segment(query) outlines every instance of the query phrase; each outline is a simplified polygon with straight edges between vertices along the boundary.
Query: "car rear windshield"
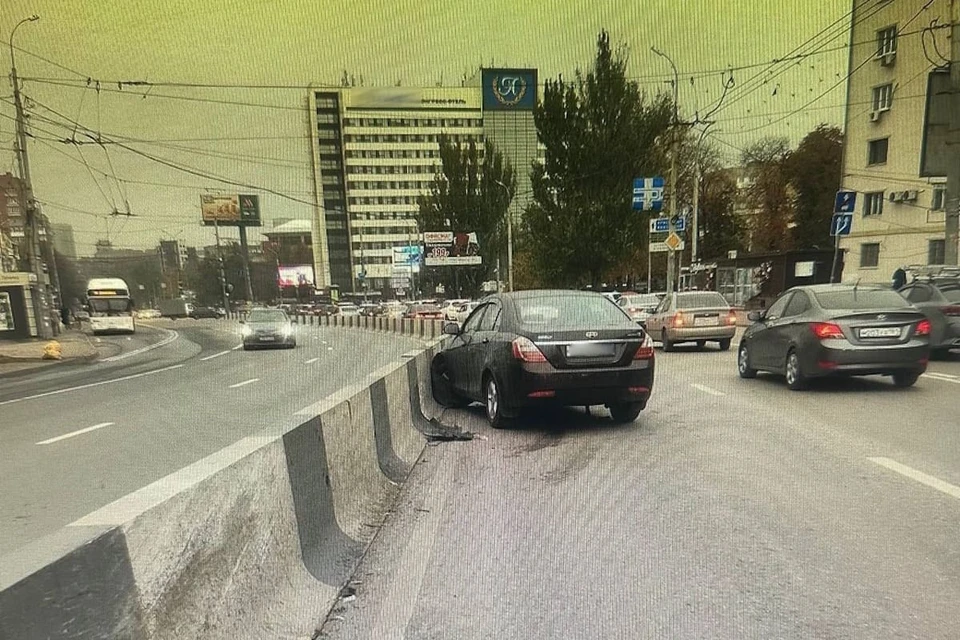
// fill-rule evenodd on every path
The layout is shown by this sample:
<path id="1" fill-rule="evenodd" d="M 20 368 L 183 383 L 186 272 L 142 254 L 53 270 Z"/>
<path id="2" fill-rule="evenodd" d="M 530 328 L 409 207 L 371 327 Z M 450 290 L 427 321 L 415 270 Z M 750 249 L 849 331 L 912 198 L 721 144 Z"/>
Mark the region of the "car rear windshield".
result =
<path id="1" fill-rule="evenodd" d="M 516 304 L 521 324 L 544 326 L 554 329 L 561 329 L 566 327 L 597 326 L 622 324 L 629 319 L 621 309 L 605 297 L 592 295 L 574 296 L 566 295 L 562 296 L 542 296 L 519 299 Z"/>
<path id="2" fill-rule="evenodd" d="M 952 279 L 950 280 L 937 280 L 934 283 L 942 294 L 949 302 L 956 303 L 960 302 L 960 279 Z"/>
<path id="3" fill-rule="evenodd" d="M 650 295 L 628 296 L 621 298 L 620 302 L 621 306 L 634 307 L 655 307 L 659 305 L 660 298 L 655 295 L 651 294 Z"/>
<path id="4" fill-rule="evenodd" d="M 910 303 L 898 293 L 892 290 L 863 289 L 851 290 L 838 291 L 821 291 L 814 294 L 819 303 L 824 309 L 833 310 L 897 309 L 911 307 Z"/>
<path id="5" fill-rule="evenodd" d="M 729 306 L 725 298 L 718 293 L 712 292 L 705 292 L 701 293 L 682 293 L 677 295 L 677 302 L 678 308 L 705 308 L 718 307 L 725 308 Z"/>
<path id="6" fill-rule="evenodd" d="M 248 322 L 255 323 L 280 322 L 286 322 L 286 316 L 282 311 L 274 310 L 256 310 L 249 313 Z"/>

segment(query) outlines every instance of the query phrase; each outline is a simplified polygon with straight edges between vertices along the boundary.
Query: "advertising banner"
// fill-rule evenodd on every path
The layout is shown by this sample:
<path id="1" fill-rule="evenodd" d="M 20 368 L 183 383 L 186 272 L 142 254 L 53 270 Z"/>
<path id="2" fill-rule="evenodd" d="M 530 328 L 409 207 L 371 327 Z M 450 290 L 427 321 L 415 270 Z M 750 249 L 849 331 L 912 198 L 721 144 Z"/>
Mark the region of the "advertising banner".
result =
<path id="1" fill-rule="evenodd" d="M 311 286 L 315 285 L 314 270 L 312 265 L 293 265 L 289 266 L 280 266 L 278 269 L 278 284 L 283 287 L 294 287 L 302 285 L 307 285 Z"/>
<path id="2" fill-rule="evenodd" d="M 425 232 L 423 236 L 424 244 L 424 257 L 423 264 L 428 267 L 439 266 L 466 266 L 483 264 L 476 232 L 465 233 L 443 232 Z"/>
<path id="3" fill-rule="evenodd" d="M 228 226 L 262 226 L 260 215 L 259 196 L 253 195 L 240 195 L 236 194 L 220 195 L 205 194 L 201 196 L 201 211 L 203 224 L 207 226 L 221 225 Z"/>
<path id="4" fill-rule="evenodd" d="M 537 103 L 537 87 L 538 77 L 536 69 L 484 69 L 482 73 L 483 95 L 483 110 L 503 110 L 530 111 L 534 109 Z"/>
<path id="5" fill-rule="evenodd" d="M 394 273 L 402 273 L 407 274 L 419 272 L 422 259 L 422 247 L 418 245 L 412 245 L 410 246 L 397 246 L 393 247 L 392 265 Z"/>

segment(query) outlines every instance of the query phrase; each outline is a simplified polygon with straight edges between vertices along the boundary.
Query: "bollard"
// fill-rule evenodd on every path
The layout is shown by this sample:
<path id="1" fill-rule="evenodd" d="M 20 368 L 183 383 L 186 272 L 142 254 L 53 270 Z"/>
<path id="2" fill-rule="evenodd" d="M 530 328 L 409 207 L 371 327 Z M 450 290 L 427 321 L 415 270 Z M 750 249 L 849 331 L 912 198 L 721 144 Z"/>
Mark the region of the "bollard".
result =
<path id="1" fill-rule="evenodd" d="M 422 337 L 425 335 L 425 326 L 426 320 L 422 318 L 418 319 L 416 334 L 417 336 Z"/>

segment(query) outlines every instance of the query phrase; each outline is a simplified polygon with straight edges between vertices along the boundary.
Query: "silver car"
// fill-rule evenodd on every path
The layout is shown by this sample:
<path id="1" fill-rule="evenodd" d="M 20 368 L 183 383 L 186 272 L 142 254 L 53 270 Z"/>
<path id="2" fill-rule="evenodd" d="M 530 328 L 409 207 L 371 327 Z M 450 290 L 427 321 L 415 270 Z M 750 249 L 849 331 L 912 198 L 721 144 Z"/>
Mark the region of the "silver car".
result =
<path id="1" fill-rule="evenodd" d="M 642 326 L 646 326 L 646 322 L 650 316 L 655 312 L 660 302 L 661 298 L 654 294 L 628 294 L 623 296 L 616 302 L 633 320 Z"/>
<path id="2" fill-rule="evenodd" d="M 735 334 L 737 321 L 736 314 L 721 294 L 709 291 L 690 291 L 670 294 L 662 300 L 656 310 L 646 321 L 646 329 L 653 339 L 661 341 L 664 351 L 672 351 L 674 346 L 679 343 L 696 343 L 701 349 L 708 342 L 717 342 L 721 350 L 728 350 Z"/>

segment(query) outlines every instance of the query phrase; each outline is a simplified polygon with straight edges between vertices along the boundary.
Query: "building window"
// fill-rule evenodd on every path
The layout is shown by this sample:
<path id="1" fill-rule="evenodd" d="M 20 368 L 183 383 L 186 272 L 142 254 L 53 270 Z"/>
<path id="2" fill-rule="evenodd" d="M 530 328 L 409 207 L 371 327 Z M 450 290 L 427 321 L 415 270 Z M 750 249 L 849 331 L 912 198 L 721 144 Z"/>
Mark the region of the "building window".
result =
<path id="1" fill-rule="evenodd" d="M 945 239 L 940 239 L 928 240 L 928 264 L 933 265 L 942 265 L 945 261 Z"/>
<path id="2" fill-rule="evenodd" d="M 892 105 L 893 89 L 893 85 L 890 83 L 873 88 L 872 108 L 874 112 L 888 111 Z"/>
<path id="3" fill-rule="evenodd" d="M 876 140 L 872 140 L 868 142 L 868 166 L 881 164 L 885 164 L 887 161 L 889 137 Z"/>
<path id="4" fill-rule="evenodd" d="M 895 25 L 881 30 L 877 32 L 877 57 L 895 54 L 897 49 L 897 28 Z"/>
<path id="5" fill-rule="evenodd" d="M 939 186 L 933 188 L 931 199 L 931 210 L 940 211 L 945 210 L 945 201 L 946 191 L 945 187 Z"/>
<path id="6" fill-rule="evenodd" d="M 860 261 L 860 268 L 870 268 L 877 267 L 879 263 L 880 243 L 866 243 L 861 244 Z"/>
<path id="7" fill-rule="evenodd" d="M 882 192 L 871 192 L 865 194 L 863 216 L 877 216 L 881 215 L 883 211 L 884 193 Z"/>

